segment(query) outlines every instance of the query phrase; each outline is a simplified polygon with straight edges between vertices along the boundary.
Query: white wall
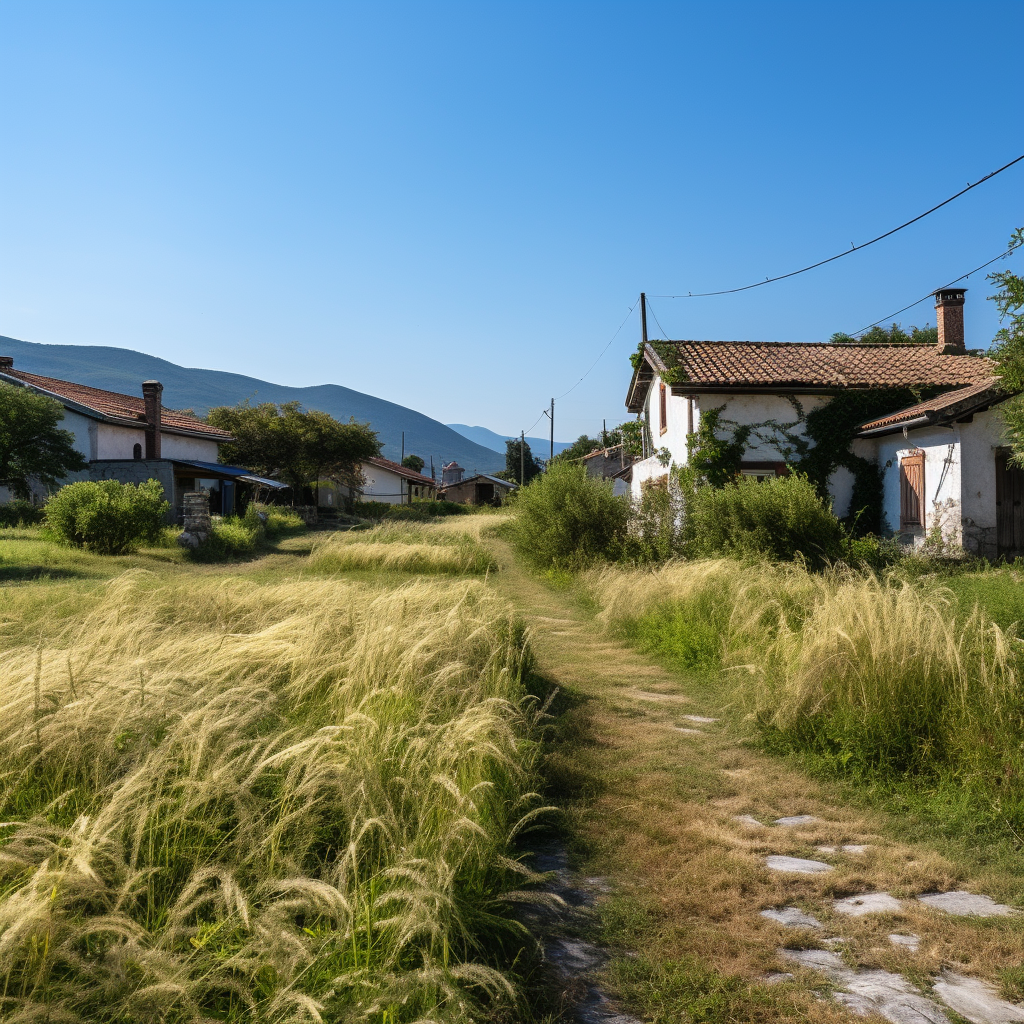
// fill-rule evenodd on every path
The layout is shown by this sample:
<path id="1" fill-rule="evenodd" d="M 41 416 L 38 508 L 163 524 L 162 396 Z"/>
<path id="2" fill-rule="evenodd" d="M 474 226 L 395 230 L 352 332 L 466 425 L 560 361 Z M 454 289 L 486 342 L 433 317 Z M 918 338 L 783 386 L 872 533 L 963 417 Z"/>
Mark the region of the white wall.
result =
<path id="1" fill-rule="evenodd" d="M 218 459 L 218 442 L 174 434 L 161 431 L 161 458 L 176 459 L 216 463 Z M 144 436 L 142 442 L 144 446 Z"/>
<path id="2" fill-rule="evenodd" d="M 97 454 L 91 458 L 101 460 L 130 459 L 134 458 L 134 444 L 141 444 L 145 456 L 145 430 L 143 425 L 138 428 L 121 426 L 114 424 L 99 422 L 97 426 Z"/>
<path id="3" fill-rule="evenodd" d="M 362 499 L 398 504 L 408 503 L 408 484 L 403 478 L 388 470 L 371 464 L 362 464 L 362 471 L 365 482 L 362 491 Z"/>

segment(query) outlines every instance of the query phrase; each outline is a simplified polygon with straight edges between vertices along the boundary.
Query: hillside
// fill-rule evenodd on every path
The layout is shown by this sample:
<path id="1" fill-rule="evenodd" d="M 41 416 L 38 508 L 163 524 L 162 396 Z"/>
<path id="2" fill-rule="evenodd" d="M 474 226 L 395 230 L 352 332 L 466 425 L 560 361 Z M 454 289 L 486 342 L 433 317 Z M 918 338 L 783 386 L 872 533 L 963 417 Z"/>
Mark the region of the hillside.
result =
<path id="1" fill-rule="evenodd" d="M 504 456 L 506 449 L 506 441 L 514 438 L 510 435 L 501 435 L 481 426 L 470 426 L 465 424 L 451 423 L 446 425 L 473 442 L 498 452 Z M 526 441 L 535 457 L 545 459 L 549 456 L 550 449 L 550 439 L 546 438 L 527 436 Z M 554 451 L 556 455 L 566 448 L 570 447 L 571 442 L 562 442 L 555 440 L 554 445 Z"/>
<path id="2" fill-rule="evenodd" d="M 129 394 L 139 394 L 142 380 L 155 379 L 164 384 L 164 403 L 171 408 L 191 408 L 201 416 L 212 406 L 236 404 L 247 398 L 254 402 L 271 401 L 277 403 L 297 401 L 307 408 L 321 410 L 346 421 L 350 416 L 361 422 L 369 422 L 384 443 L 384 456 L 397 460 L 401 457 L 401 431 L 405 431 L 405 454 L 417 454 L 425 460 L 428 475 L 431 457 L 439 473 L 441 463 L 455 459 L 468 473 L 504 470 L 503 444 L 501 454 L 466 437 L 442 423 L 406 407 L 335 384 L 301 387 L 280 385 L 236 373 L 185 367 L 136 351 L 115 347 L 38 344 L 0 336 L 0 354 L 12 356 L 18 369 Z"/>

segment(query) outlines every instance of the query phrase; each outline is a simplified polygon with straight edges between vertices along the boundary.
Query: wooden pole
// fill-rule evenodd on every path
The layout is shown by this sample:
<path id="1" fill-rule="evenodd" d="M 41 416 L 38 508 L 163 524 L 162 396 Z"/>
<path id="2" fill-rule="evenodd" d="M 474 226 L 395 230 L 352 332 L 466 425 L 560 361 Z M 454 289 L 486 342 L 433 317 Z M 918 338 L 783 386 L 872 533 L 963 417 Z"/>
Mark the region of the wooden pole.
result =
<path id="1" fill-rule="evenodd" d="M 555 401 L 553 397 L 551 400 L 550 413 L 550 438 L 549 461 L 553 460 L 554 428 L 554 413 Z"/>
<path id="2" fill-rule="evenodd" d="M 401 461 L 404 462 L 405 454 L 405 433 L 406 432 L 402 431 L 401 450 Z"/>
<path id="3" fill-rule="evenodd" d="M 525 436 L 524 431 L 521 431 L 520 463 L 520 478 L 519 482 L 522 486 L 524 482 L 525 454 Z"/>
<path id="4" fill-rule="evenodd" d="M 645 345 L 648 341 L 646 305 L 646 298 L 645 293 L 642 292 L 640 297 L 641 313 L 642 341 Z"/>

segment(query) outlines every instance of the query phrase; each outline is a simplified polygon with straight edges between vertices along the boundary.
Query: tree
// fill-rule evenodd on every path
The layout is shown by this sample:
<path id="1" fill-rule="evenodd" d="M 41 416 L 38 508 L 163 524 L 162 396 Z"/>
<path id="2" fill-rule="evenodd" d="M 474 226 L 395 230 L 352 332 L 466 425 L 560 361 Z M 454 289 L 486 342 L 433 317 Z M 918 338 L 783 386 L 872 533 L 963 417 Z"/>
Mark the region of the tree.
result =
<path id="1" fill-rule="evenodd" d="M 579 461 L 586 456 L 605 447 L 599 439 L 591 438 L 585 434 L 580 436 L 570 446 L 554 456 L 554 462 L 572 462 Z"/>
<path id="2" fill-rule="evenodd" d="M 315 410 L 303 411 L 298 401 L 281 404 L 263 403 L 254 406 L 245 401 L 236 406 L 210 409 L 207 422 L 233 433 L 234 441 L 220 447 L 221 462 L 244 466 L 263 476 L 276 477 L 290 484 L 295 495 L 308 485 L 313 487 L 319 501 L 318 482 L 322 479 L 332 479 L 343 485 L 354 487 L 361 483 L 359 464 L 366 459 L 380 454 L 381 446 L 376 434 L 367 424 L 357 423 L 354 419 L 345 424 L 324 412 Z"/>
<path id="3" fill-rule="evenodd" d="M 413 454 L 409 454 L 403 459 L 401 465 L 418 473 L 422 472 L 426 462 L 420 456 Z"/>
<path id="4" fill-rule="evenodd" d="M 830 339 L 830 343 L 904 344 L 908 343 L 927 344 L 936 345 L 938 338 L 937 327 L 926 325 L 923 329 L 912 325 L 909 333 L 903 330 L 899 323 L 894 323 L 888 329 L 875 325 L 857 339 L 842 332 L 834 333 Z"/>
<path id="5" fill-rule="evenodd" d="M 506 468 L 503 475 L 505 479 L 522 484 L 527 483 L 542 472 L 542 465 L 535 460 L 528 443 L 517 438 L 506 441 Z"/>
<path id="6" fill-rule="evenodd" d="M 1013 451 L 1012 461 L 1024 469 L 1024 393 L 1024 341 L 1024 278 L 1009 271 L 990 273 L 987 278 L 998 286 L 998 291 L 989 298 L 995 302 L 1002 326 L 997 332 L 990 354 L 997 362 L 997 372 L 1003 387 L 1014 395 L 1000 407 L 1006 430 L 1006 437 Z M 1024 227 L 1020 227 L 1011 236 L 1009 247 L 1012 251 L 1024 245 Z"/>
<path id="7" fill-rule="evenodd" d="M 31 493 L 30 480 L 34 478 L 47 486 L 53 486 L 68 473 L 85 468 L 88 460 L 74 448 L 74 434 L 57 426 L 64 416 L 64 410 L 59 402 L 14 384 L 0 383 L 0 483 L 8 486 L 17 498 L 28 499 Z"/>

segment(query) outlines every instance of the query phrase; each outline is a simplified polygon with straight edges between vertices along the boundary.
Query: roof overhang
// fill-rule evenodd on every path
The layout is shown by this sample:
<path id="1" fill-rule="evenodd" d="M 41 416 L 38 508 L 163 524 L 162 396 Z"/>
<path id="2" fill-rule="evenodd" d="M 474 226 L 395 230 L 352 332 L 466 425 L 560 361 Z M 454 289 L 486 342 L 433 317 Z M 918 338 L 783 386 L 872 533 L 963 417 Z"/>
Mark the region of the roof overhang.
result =
<path id="1" fill-rule="evenodd" d="M 858 429 L 855 436 L 862 438 L 875 438 L 911 430 L 937 426 L 948 426 L 1000 403 L 1011 396 L 996 385 L 989 389 L 937 410 L 929 410 L 905 420 L 898 420 L 879 426 Z"/>
<path id="2" fill-rule="evenodd" d="M 193 471 L 198 470 L 203 474 L 200 478 L 220 479 L 248 483 L 277 490 L 284 490 L 289 489 L 289 485 L 273 479 L 261 477 L 242 467 L 236 467 L 190 460 L 171 459 L 176 471 L 180 467 Z"/>

